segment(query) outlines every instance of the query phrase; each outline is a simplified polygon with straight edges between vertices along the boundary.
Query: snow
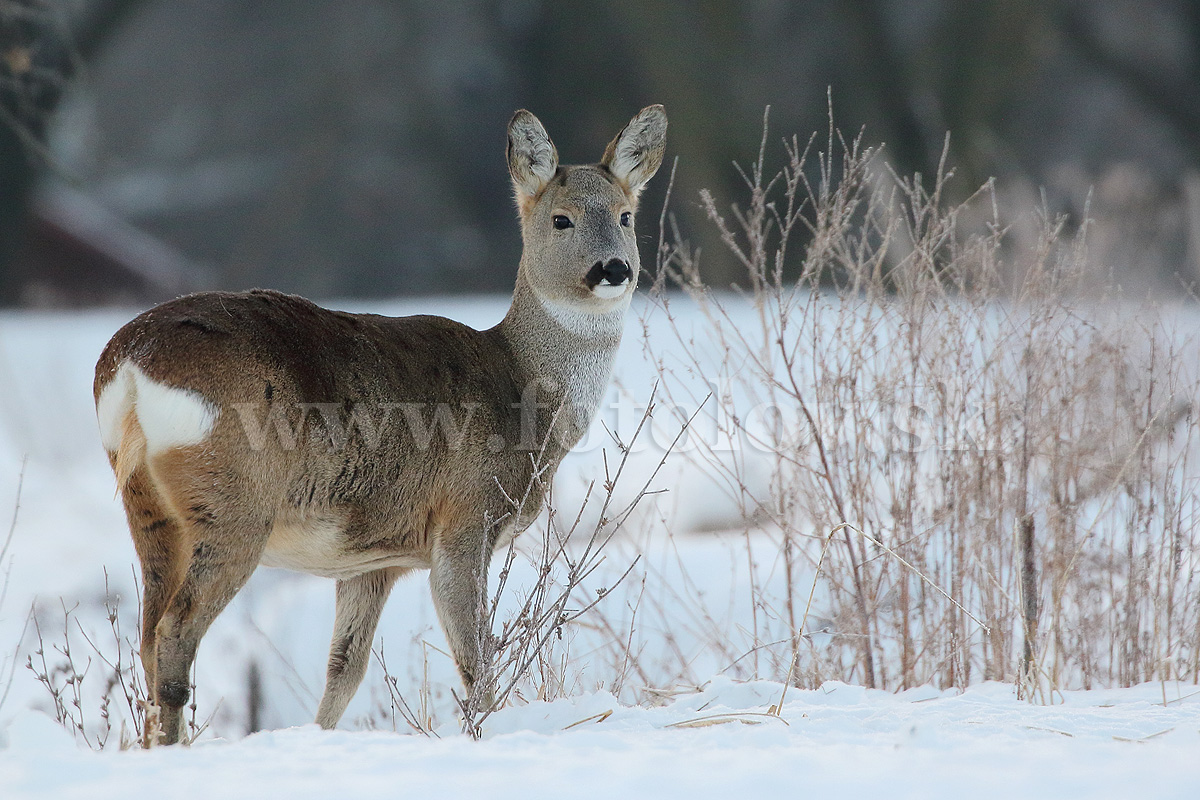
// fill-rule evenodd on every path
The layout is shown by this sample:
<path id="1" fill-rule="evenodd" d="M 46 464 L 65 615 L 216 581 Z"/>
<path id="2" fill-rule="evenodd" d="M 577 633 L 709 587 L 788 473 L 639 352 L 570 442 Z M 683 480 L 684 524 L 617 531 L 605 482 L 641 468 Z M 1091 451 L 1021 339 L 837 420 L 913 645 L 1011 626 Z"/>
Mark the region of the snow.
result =
<path id="1" fill-rule="evenodd" d="M 1191 687 L 1167 686 L 1170 704 L 1162 706 L 1162 686 L 1149 684 L 1124 690 L 1067 693 L 1061 705 L 1033 706 L 1015 699 L 1011 686 L 989 683 L 958 693 L 922 688 L 896 695 L 832 682 L 812 691 L 792 690 L 778 719 L 763 713 L 779 696 L 781 685 L 718 680 L 661 708 L 628 708 L 601 692 L 498 712 L 481 742 L 473 742 L 450 727 L 439 738 L 376 732 L 321 731 L 314 725 L 258 733 L 236 741 L 207 740 L 188 748 L 96 753 L 79 749 L 62 729 L 37 712 L 25 712 L 9 727 L 9 749 L 0 752 L 0 780 L 7 798 L 117 798 L 165 787 L 174 798 L 306 797 L 362 797 L 434 791 L 440 796 L 537 797 L 646 797 L 813 796 L 923 798 L 1053 797 L 1058 798 L 1195 797 L 1200 788 L 1200 701 L 1176 693 Z"/>
<path id="2" fill-rule="evenodd" d="M 459 733 L 449 692 L 458 686 L 422 575 L 402 580 L 385 610 L 377 642 L 410 705 L 425 693 L 437 736 L 418 736 L 388 714 L 382 671 L 376 662 L 337 731 L 323 732 L 310 723 L 321 689 L 334 608 L 331 581 L 262 568 L 205 637 L 196 666 L 198 717 L 211 727 L 192 747 L 121 751 L 116 731 L 104 752 L 91 752 L 51 718 L 50 696 L 24 665 L 38 643 L 27 622 L 33 608 L 51 664 L 59 657 L 49 646 L 63 642 L 64 609 L 70 610 L 69 639 L 77 662 L 92 654 L 83 634 L 112 656 L 114 638 L 105 619 L 104 598 L 118 598 L 121 630 L 127 638 L 136 626 L 135 557 L 100 441 L 91 395 L 91 371 L 104 342 L 134 312 L 0 313 L 0 546 L 24 471 L 17 522 L 0 583 L 0 798 L 124 798 L 159 789 L 179 798 L 382 796 L 431 790 L 449 796 L 523 797 L 793 796 L 948 797 L 1200 797 L 1200 687 L 1174 682 L 1060 693 L 1039 704 L 1018 700 L 1010 684 L 984 683 L 959 690 L 924 687 L 894 694 L 830 681 L 809 692 L 791 688 L 777 717 L 768 713 L 784 693 L 780 683 L 735 680 L 729 666 L 744 650 L 733 640 L 747 624 L 748 604 L 732 599 L 746 592 L 747 558 L 770 565 L 772 541 L 685 531 L 717 528 L 733 512 L 729 501 L 685 465 L 672 464 L 658 482 L 673 493 L 657 497 L 648 515 L 675 515 L 677 534 L 668 538 L 635 532 L 615 544 L 594 585 L 605 585 L 640 555 L 639 569 L 605 613 L 614 630 L 627 634 L 658 686 L 677 687 L 665 695 L 640 695 L 632 681 L 598 688 L 622 656 L 606 632 L 583 627 L 558 648 L 573 659 L 568 698 L 511 705 L 488 718 L 478 743 Z M 652 375 L 632 321 L 614 388 L 602 411 L 603 422 L 626 440 L 650 391 Z M 600 426 L 561 468 L 555 492 L 563 508 L 576 507 L 600 471 L 602 449 L 613 464 L 615 449 Z M 502 297 L 373 305 L 353 310 L 441 313 L 482 328 L 499 321 L 507 302 Z M 672 430 L 665 423 L 631 461 L 634 485 L 647 477 Z M 264 731 L 246 736 L 250 666 L 262 673 Z M 633 617 L 625 604 L 643 579 L 662 587 Z M 89 725 L 97 724 L 96 695 L 83 695 Z M 103 681 L 102 667 L 94 656 L 89 681 Z M 521 561 L 512 578 L 517 586 L 530 569 Z M 676 650 L 654 649 L 668 633 Z M 728 640 L 728 654 L 712 646 L 721 636 Z"/>

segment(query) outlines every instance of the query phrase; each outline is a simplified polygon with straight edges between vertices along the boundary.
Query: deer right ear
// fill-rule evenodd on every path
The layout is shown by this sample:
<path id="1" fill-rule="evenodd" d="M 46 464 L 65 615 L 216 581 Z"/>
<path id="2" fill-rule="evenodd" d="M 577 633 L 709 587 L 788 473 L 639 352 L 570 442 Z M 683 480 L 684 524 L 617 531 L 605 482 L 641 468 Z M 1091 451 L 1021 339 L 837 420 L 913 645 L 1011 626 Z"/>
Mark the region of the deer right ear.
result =
<path id="1" fill-rule="evenodd" d="M 523 214 L 557 172 L 558 161 L 556 148 L 538 119 L 529 111 L 522 109 L 516 112 L 510 121 L 508 129 L 507 160 L 519 209 Z"/>

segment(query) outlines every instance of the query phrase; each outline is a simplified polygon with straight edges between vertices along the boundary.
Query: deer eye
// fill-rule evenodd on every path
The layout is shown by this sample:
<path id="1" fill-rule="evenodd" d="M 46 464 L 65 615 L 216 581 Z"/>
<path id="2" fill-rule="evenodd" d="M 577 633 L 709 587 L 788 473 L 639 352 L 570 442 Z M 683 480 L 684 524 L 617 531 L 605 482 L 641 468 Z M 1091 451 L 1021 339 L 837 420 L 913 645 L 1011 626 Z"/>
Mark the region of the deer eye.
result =
<path id="1" fill-rule="evenodd" d="M 574 227 L 574 223 L 565 215 L 558 214 L 552 217 L 552 223 L 555 229 L 562 230 Z"/>
<path id="2" fill-rule="evenodd" d="M 624 211 L 620 216 L 620 224 L 625 227 L 631 227 L 632 223 L 632 216 L 630 211 Z"/>

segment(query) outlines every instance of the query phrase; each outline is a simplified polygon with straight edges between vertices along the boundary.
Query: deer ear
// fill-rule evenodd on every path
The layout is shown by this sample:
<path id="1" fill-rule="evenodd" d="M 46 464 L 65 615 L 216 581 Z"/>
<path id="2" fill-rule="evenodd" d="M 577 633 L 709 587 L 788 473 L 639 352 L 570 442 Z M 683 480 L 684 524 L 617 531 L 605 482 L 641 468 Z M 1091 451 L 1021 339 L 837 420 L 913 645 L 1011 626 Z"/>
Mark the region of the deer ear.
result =
<path id="1" fill-rule="evenodd" d="M 508 129 L 507 160 L 518 206 L 523 211 L 538 195 L 555 174 L 558 164 L 558 156 L 554 145 L 539 120 L 529 111 L 522 109 L 516 112 L 510 121 Z"/>
<path id="2" fill-rule="evenodd" d="M 664 156 L 667 119 L 662 105 L 651 105 L 639 112 L 609 144 L 601 161 L 635 198 L 645 184 L 656 172 Z"/>

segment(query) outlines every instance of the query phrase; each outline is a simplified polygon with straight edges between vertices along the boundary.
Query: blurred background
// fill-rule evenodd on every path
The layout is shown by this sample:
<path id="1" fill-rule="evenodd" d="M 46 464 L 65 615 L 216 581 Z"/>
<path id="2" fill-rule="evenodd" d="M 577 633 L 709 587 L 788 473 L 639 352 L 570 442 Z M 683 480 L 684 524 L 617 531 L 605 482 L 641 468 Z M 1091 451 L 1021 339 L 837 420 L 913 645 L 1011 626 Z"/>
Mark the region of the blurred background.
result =
<path id="1" fill-rule="evenodd" d="M 1042 205 L 1079 223 L 1085 211 L 1098 222 L 1090 251 L 1127 286 L 1167 295 L 1184 295 L 1200 275 L 1200 2 L 1191 0 L 611 0 L 600 4 L 532 0 L 0 0 L 0 305 L 35 307 L 146 304 L 196 289 L 265 286 L 325 299 L 510 290 L 521 245 L 504 162 L 505 126 L 514 108 L 528 107 L 545 123 L 565 163 L 596 161 L 608 141 L 642 105 L 663 102 L 670 118 L 668 163 L 642 201 L 643 265 L 651 262 L 671 158 L 680 159 L 671 206 L 686 234 L 702 247 L 710 237 L 696 198 L 703 186 L 724 203 L 747 195 L 733 162 L 748 164 L 757 156 L 765 105 L 772 106 L 767 168 L 783 164 L 783 136 L 826 134 L 829 91 L 838 128 L 879 145 L 898 174 L 935 173 L 947 131 L 960 196 L 995 175 L 1002 203 L 1022 214 Z M 716 256 L 703 262 L 709 282 L 728 285 L 740 268 Z"/>

